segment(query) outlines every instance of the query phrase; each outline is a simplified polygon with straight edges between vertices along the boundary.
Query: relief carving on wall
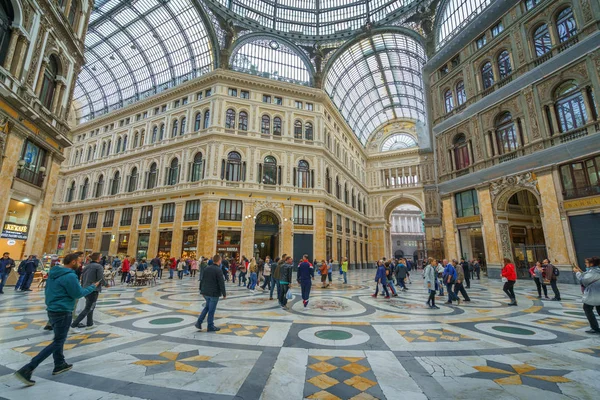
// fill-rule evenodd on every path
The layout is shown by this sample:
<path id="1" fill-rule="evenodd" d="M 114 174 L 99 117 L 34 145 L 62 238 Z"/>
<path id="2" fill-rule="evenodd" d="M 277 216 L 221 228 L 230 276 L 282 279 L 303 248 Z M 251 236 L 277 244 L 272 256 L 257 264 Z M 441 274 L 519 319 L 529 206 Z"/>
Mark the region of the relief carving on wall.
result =
<path id="1" fill-rule="evenodd" d="M 497 205 L 497 207 L 504 207 L 507 203 L 509 198 L 515 193 L 515 189 L 519 190 L 524 189 L 528 189 L 539 195 L 539 192 L 537 186 L 537 180 L 532 172 L 527 172 L 508 176 L 505 176 L 490 183 L 490 192 L 492 199 L 492 203 Z"/>
<path id="2" fill-rule="evenodd" d="M 259 201 L 253 203 L 255 215 L 258 215 L 261 211 L 266 210 L 278 211 L 281 207 L 280 203 L 265 201 Z"/>
<path id="3" fill-rule="evenodd" d="M 472 141 L 474 143 L 475 151 L 475 159 L 478 160 L 483 159 L 482 144 L 482 136 L 480 133 L 478 121 L 477 117 L 473 117 L 470 122 L 471 123 Z"/>
<path id="4" fill-rule="evenodd" d="M 581 0 L 581 6 L 583 14 L 584 20 L 586 22 L 590 21 L 593 19 L 593 15 L 591 7 L 590 2 L 589 0 Z"/>
<path id="5" fill-rule="evenodd" d="M 507 223 L 499 223 L 498 226 L 503 257 L 510 259 L 512 259 L 512 248 L 510 236 L 509 227 Z"/>
<path id="6" fill-rule="evenodd" d="M 521 39 L 521 37 L 518 33 L 514 36 L 515 40 L 515 44 L 517 49 L 518 59 L 520 64 L 523 65 L 525 62 L 525 56 L 523 46 Z"/>
<path id="7" fill-rule="evenodd" d="M 578 79 L 580 84 L 588 80 L 589 77 L 585 60 L 567 70 L 564 70 L 548 79 L 539 85 L 539 97 L 542 104 L 552 101 L 554 88 L 562 82 L 571 79 Z"/>
<path id="8" fill-rule="evenodd" d="M 35 45 L 35 49 L 33 53 L 33 57 L 30 65 L 31 65 L 26 83 L 31 89 L 35 89 L 33 87 L 34 80 L 38 73 L 38 68 L 37 70 L 38 63 L 41 53 L 41 47 L 42 49 L 44 34 L 45 36 L 46 27 L 42 24 L 40 27 L 39 31 Z"/>
<path id="9" fill-rule="evenodd" d="M 535 108 L 533 93 L 533 90 L 529 87 L 524 90 L 525 100 L 527 104 L 528 116 L 529 116 L 532 135 L 533 138 L 538 138 L 541 136 L 537 118 L 537 114 Z"/>

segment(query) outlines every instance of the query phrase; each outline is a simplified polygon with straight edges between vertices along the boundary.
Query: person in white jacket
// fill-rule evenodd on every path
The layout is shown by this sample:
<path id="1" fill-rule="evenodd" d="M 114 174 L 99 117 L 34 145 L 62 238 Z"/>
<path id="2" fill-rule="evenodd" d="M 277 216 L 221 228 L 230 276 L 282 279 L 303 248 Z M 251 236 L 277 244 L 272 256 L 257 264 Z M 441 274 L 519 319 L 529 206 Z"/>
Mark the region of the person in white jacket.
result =
<path id="1" fill-rule="evenodd" d="M 585 273 L 575 266 L 573 270 L 576 274 L 577 278 L 584 289 L 582 301 L 583 303 L 583 309 L 590 324 L 591 329 L 585 332 L 592 334 L 600 334 L 600 328 L 597 320 L 594 314 L 594 307 L 600 317 L 600 257 L 585 258 L 586 269 Z"/>
<path id="2" fill-rule="evenodd" d="M 424 276 L 425 285 L 428 289 L 429 297 L 427 303 L 430 309 L 439 309 L 439 307 L 435 305 L 435 299 L 437 283 L 437 261 L 431 257 L 428 259 L 428 263 L 424 270 L 423 278 Z"/>

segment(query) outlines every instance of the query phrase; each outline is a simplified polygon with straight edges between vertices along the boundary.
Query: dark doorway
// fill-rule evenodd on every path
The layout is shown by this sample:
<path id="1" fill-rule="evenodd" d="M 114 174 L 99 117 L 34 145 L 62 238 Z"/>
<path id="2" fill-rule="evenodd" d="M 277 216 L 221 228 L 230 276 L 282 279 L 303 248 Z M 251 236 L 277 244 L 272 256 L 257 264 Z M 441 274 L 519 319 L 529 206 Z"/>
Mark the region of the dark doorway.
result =
<path id="1" fill-rule="evenodd" d="M 103 234 L 101 240 L 100 252 L 104 255 L 108 255 L 110 247 L 111 239 L 112 234 Z"/>
<path id="2" fill-rule="evenodd" d="M 259 257 L 264 260 L 266 256 L 270 256 L 272 260 L 279 256 L 279 221 L 276 215 L 270 212 L 265 211 L 260 213 L 256 218 L 255 224 L 254 247 L 254 256 Z"/>
<path id="3" fill-rule="evenodd" d="M 404 252 L 401 250 L 397 250 L 394 255 L 394 258 L 397 259 L 404 258 Z"/>
<path id="4" fill-rule="evenodd" d="M 598 228 L 600 225 L 600 214 L 584 214 L 586 215 L 570 216 L 569 219 L 578 265 L 582 269 L 584 269 L 585 265 L 584 259 L 598 255 L 598 244 L 600 241 L 600 231 Z"/>
<path id="5" fill-rule="evenodd" d="M 304 234 L 294 233 L 294 251 L 293 256 L 295 266 L 301 260 L 303 255 L 306 254 L 308 255 L 308 259 L 312 262 L 313 258 L 313 234 Z"/>

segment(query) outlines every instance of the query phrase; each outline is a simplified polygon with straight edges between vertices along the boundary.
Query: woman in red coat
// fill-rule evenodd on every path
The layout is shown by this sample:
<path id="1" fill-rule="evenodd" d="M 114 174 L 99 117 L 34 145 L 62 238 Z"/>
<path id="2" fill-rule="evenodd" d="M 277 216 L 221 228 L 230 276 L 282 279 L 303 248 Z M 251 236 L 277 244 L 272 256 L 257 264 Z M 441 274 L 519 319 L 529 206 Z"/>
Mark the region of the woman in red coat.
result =
<path id="1" fill-rule="evenodd" d="M 516 268 L 514 264 L 508 258 L 504 258 L 504 266 L 501 272 L 502 280 L 504 284 L 503 290 L 512 301 L 507 305 L 512 306 L 517 306 L 516 298 L 514 291 L 514 285 L 517 279 Z"/>

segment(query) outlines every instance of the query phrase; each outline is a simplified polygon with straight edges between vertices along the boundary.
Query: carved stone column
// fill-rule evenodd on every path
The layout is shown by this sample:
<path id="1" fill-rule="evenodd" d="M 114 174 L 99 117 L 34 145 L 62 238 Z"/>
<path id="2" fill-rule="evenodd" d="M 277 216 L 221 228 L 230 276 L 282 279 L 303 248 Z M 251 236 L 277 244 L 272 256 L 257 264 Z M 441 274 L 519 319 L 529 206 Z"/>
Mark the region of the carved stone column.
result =
<path id="1" fill-rule="evenodd" d="M 8 47 L 7 54 L 3 65 L 6 70 L 10 71 L 14 56 L 18 40 L 21 34 L 18 29 L 13 28 L 11 32 L 11 36 L 10 41 Z"/>
<path id="2" fill-rule="evenodd" d="M 41 66 L 38 76 L 38 78 L 35 90 L 36 96 L 37 94 L 38 98 L 41 92 L 45 71 L 47 67 L 47 61 L 43 59 Z"/>
<path id="3" fill-rule="evenodd" d="M 12 71 L 15 77 L 20 80 L 23 72 L 22 70 L 24 63 L 26 57 L 25 56 L 27 50 L 29 46 L 29 40 L 25 36 L 21 36 L 18 40 L 15 52 L 15 62 L 12 63 L 15 65 Z"/>
<path id="4" fill-rule="evenodd" d="M 60 102 L 60 98 L 62 97 L 62 93 L 64 86 L 63 82 L 61 81 L 57 81 L 54 93 L 54 97 L 53 97 L 51 110 L 54 114 L 58 115 L 59 114 Z"/>

